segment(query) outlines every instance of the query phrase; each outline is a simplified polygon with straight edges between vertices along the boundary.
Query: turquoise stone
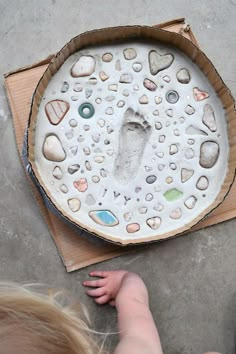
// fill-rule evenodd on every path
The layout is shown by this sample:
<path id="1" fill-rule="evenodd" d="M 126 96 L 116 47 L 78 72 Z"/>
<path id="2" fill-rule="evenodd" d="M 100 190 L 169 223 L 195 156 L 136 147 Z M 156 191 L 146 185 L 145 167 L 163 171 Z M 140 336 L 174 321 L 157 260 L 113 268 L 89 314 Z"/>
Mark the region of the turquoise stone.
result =
<path id="1" fill-rule="evenodd" d="M 91 211 L 89 214 L 90 217 L 97 223 L 104 226 L 109 226 L 109 227 L 117 225 L 119 222 L 118 220 L 113 213 L 108 210 L 98 210 L 96 211 Z"/>

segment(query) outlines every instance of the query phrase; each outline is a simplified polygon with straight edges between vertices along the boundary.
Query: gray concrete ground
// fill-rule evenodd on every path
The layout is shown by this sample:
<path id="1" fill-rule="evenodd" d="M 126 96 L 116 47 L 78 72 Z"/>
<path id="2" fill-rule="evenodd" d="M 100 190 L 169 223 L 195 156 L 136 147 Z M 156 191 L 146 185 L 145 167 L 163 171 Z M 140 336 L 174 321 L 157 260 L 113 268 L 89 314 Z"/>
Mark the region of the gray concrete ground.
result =
<path id="1" fill-rule="evenodd" d="M 0 0 L 0 73 L 1 77 L 0 94 L 0 247 L 0 279 L 33 282 L 42 282 L 55 286 L 71 289 L 88 306 L 97 329 L 111 331 L 116 330 L 116 314 L 114 309 L 107 307 L 97 307 L 84 293 L 80 283 L 91 269 L 113 269 L 122 268 L 138 272 L 144 279 L 150 292 L 150 302 L 154 317 L 159 329 L 165 354 L 199 354 L 204 351 L 216 350 L 225 354 L 233 354 L 233 335 L 235 331 L 236 305 L 236 238 L 235 234 L 236 220 L 231 221 L 172 240 L 155 245 L 136 254 L 126 255 L 71 274 L 66 273 L 56 249 L 31 194 L 17 153 L 12 123 L 3 85 L 3 73 L 15 68 L 30 64 L 58 50 L 74 36 L 83 31 L 106 26 L 133 24 L 145 24 L 150 25 L 179 17 L 185 17 L 190 22 L 202 48 L 213 62 L 234 95 L 236 95 L 236 0 L 181 0 L 177 1 L 129 0 L 40 0 Z M 111 349 L 116 341 L 116 336 L 107 338 Z"/>

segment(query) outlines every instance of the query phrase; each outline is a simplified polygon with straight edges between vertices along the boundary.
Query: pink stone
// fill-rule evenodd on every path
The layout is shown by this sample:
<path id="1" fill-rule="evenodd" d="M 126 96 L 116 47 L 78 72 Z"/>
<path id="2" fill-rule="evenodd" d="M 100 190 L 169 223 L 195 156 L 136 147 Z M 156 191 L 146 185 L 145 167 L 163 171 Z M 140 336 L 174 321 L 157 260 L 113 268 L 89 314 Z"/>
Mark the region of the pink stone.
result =
<path id="1" fill-rule="evenodd" d="M 209 97 L 209 94 L 207 92 L 199 90 L 200 89 L 196 87 L 193 89 L 194 99 L 197 101 L 201 101 Z"/>
<path id="2" fill-rule="evenodd" d="M 85 178 L 81 178 L 77 181 L 73 181 L 75 182 L 73 184 L 76 189 L 81 192 L 85 192 L 87 190 L 88 186 L 87 179 Z"/>
<path id="3" fill-rule="evenodd" d="M 152 81 L 146 78 L 143 83 L 144 87 L 151 91 L 155 91 L 157 89 L 157 85 Z"/>
<path id="4" fill-rule="evenodd" d="M 126 228 L 128 233 L 134 233 L 140 230 L 140 225 L 137 223 L 130 223 L 132 224 L 128 224 Z"/>

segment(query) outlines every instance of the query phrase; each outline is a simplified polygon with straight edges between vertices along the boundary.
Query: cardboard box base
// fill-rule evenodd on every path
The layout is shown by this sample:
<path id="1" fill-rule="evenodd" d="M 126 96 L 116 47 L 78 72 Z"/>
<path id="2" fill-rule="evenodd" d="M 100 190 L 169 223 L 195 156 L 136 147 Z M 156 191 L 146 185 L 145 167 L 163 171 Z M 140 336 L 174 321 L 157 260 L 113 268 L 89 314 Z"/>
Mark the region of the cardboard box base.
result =
<path id="1" fill-rule="evenodd" d="M 67 271 L 67 273 L 126 253 L 140 249 L 140 246 L 135 246 L 121 247 L 104 241 L 97 243 L 86 239 L 86 232 L 82 230 L 77 232 L 45 208 L 42 198 L 40 194 L 28 176 L 27 177 L 35 199 L 40 209 L 42 215 L 48 227 L 50 233 L 57 247 Z M 10 107 L 12 114 L 17 146 L 20 156 L 22 149 L 25 128 L 27 125 L 32 95 L 39 80 L 46 69 L 52 57 L 50 56 L 44 60 L 29 67 L 19 69 L 5 75 L 5 84 Z M 235 181 L 227 197 L 221 205 L 204 220 L 190 230 L 193 231 L 213 225 L 236 217 L 236 207 L 235 203 L 236 193 L 236 183 Z M 191 30 L 184 23 L 184 19 L 178 19 L 162 24 L 156 26 L 169 31 L 179 32 L 193 42 L 198 46 L 198 44 Z M 144 247 L 152 247 L 148 245 Z"/>

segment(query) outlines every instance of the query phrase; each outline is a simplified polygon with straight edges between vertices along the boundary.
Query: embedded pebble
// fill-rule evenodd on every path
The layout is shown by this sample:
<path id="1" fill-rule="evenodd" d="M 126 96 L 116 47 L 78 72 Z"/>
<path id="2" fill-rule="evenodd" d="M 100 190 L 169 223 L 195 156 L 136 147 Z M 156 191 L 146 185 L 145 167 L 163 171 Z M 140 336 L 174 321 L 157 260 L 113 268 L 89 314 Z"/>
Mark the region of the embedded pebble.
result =
<path id="1" fill-rule="evenodd" d="M 93 92 L 93 90 L 91 89 L 86 89 L 85 92 L 85 97 L 87 98 L 91 97 L 91 96 Z"/>
<path id="2" fill-rule="evenodd" d="M 166 75 L 163 77 L 163 80 L 168 83 L 172 80 L 171 79 L 170 76 Z"/>
<path id="3" fill-rule="evenodd" d="M 159 112 L 160 111 L 157 110 L 153 111 L 153 115 L 156 116 L 160 115 L 159 114 Z"/>
<path id="4" fill-rule="evenodd" d="M 93 177 L 91 178 L 94 183 L 98 183 L 100 181 L 100 177 L 96 175 L 93 175 L 95 176 L 91 176 Z"/>
<path id="5" fill-rule="evenodd" d="M 162 211 L 164 208 L 164 206 L 160 203 L 157 204 L 152 208 L 157 211 Z"/>
<path id="6" fill-rule="evenodd" d="M 207 141 L 203 143 L 202 142 L 200 149 L 200 157 L 199 162 L 202 167 L 207 168 L 212 168 L 215 164 L 217 161 L 219 154 L 219 146 L 216 142 L 212 141 Z"/>
<path id="7" fill-rule="evenodd" d="M 85 131 L 89 131 L 90 130 L 90 126 L 88 125 L 83 125 L 84 132 Z"/>
<path id="8" fill-rule="evenodd" d="M 148 97 L 145 95 L 141 96 L 139 99 L 139 103 L 142 104 L 147 104 L 148 102 Z"/>
<path id="9" fill-rule="evenodd" d="M 205 190 L 207 189 L 209 185 L 209 181 L 207 177 L 205 176 L 201 176 L 198 180 L 196 186 L 199 190 Z"/>
<path id="10" fill-rule="evenodd" d="M 93 133 L 92 138 L 95 143 L 98 143 L 100 140 L 100 134 L 94 134 Z"/>
<path id="11" fill-rule="evenodd" d="M 150 71 L 152 75 L 156 75 L 159 72 L 169 67 L 172 63 L 174 59 L 174 56 L 171 54 L 160 54 L 153 50 L 149 52 L 149 63 Z"/>
<path id="12" fill-rule="evenodd" d="M 68 187 L 64 184 L 63 183 L 60 187 L 60 189 L 64 194 L 68 193 Z"/>
<path id="13" fill-rule="evenodd" d="M 123 93 L 124 96 L 127 97 L 128 97 L 130 93 L 129 92 L 128 90 L 124 90 Z"/>
<path id="14" fill-rule="evenodd" d="M 99 164 L 103 162 L 105 158 L 104 156 L 95 156 L 94 159 L 95 162 Z"/>
<path id="15" fill-rule="evenodd" d="M 71 100 L 73 101 L 77 101 L 79 98 L 79 96 L 71 96 Z"/>
<path id="16" fill-rule="evenodd" d="M 154 217 L 147 219 L 146 222 L 149 227 L 155 230 L 157 230 L 160 226 L 162 222 L 162 219 L 159 217 Z"/>
<path id="17" fill-rule="evenodd" d="M 62 86 L 61 89 L 61 93 L 66 93 L 68 91 L 69 87 L 69 85 L 67 81 L 64 81 Z"/>
<path id="18" fill-rule="evenodd" d="M 126 228 L 128 233 L 134 233 L 140 230 L 140 225 L 137 223 L 131 223 L 133 224 L 128 224 Z"/>
<path id="19" fill-rule="evenodd" d="M 183 68 L 179 70 L 176 75 L 178 81 L 183 84 L 187 84 L 189 83 L 191 79 L 190 74 L 188 70 L 184 68 Z"/>
<path id="20" fill-rule="evenodd" d="M 58 125 L 63 119 L 68 111 L 70 107 L 69 103 L 65 101 L 61 100 L 53 100 L 49 102 L 48 102 L 45 107 L 45 110 L 47 117 L 51 124 L 56 125 Z"/>
<path id="21" fill-rule="evenodd" d="M 164 143 L 166 138 L 165 135 L 160 135 L 158 140 L 160 143 Z"/>
<path id="22" fill-rule="evenodd" d="M 176 219 L 180 219 L 182 215 L 182 212 L 180 208 L 176 208 L 178 209 L 173 210 L 170 215 L 170 219 L 171 218 L 175 220 Z"/>
<path id="23" fill-rule="evenodd" d="M 86 161 L 85 162 L 85 166 L 88 171 L 91 171 L 92 169 L 90 162 L 88 160 Z"/>
<path id="24" fill-rule="evenodd" d="M 144 214 L 147 213 L 147 207 L 140 207 L 138 210 L 140 214 Z"/>
<path id="25" fill-rule="evenodd" d="M 134 48 L 126 48 L 123 52 L 125 59 L 130 60 L 135 59 L 137 56 L 137 54 Z"/>
<path id="26" fill-rule="evenodd" d="M 74 146 L 70 148 L 70 150 L 74 156 L 77 154 L 78 150 L 78 146 Z"/>
<path id="27" fill-rule="evenodd" d="M 157 178 L 155 175 L 151 175 L 146 178 L 146 182 L 149 184 L 151 184 L 155 182 Z"/>
<path id="28" fill-rule="evenodd" d="M 77 190 L 81 192 L 85 192 L 88 188 L 88 186 L 87 179 L 85 178 L 81 178 L 77 181 L 75 181 L 74 180 L 73 185 Z"/>
<path id="29" fill-rule="evenodd" d="M 194 196 L 190 196 L 190 197 L 186 199 L 184 203 L 187 208 L 189 209 L 193 209 L 195 207 L 197 200 L 198 199 Z"/>
<path id="30" fill-rule="evenodd" d="M 74 87 L 73 88 L 74 91 L 77 92 L 82 92 L 83 90 L 83 86 L 79 83 L 75 83 Z"/>
<path id="31" fill-rule="evenodd" d="M 131 83 L 133 80 L 133 78 L 131 74 L 127 73 L 123 74 L 122 74 L 119 81 L 121 83 Z"/>
<path id="32" fill-rule="evenodd" d="M 80 135 L 79 136 L 77 139 L 78 142 L 83 142 L 85 140 L 84 136 Z"/>
<path id="33" fill-rule="evenodd" d="M 115 69 L 118 71 L 121 71 L 121 64 L 119 59 L 118 58 L 115 65 Z"/>
<path id="34" fill-rule="evenodd" d="M 170 163 L 169 165 L 170 169 L 175 170 L 177 169 L 177 167 L 175 163 Z"/>
<path id="35" fill-rule="evenodd" d="M 105 111 L 105 112 L 107 115 L 111 115 L 115 112 L 114 111 L 112 107 L 108 107 Z"/>
<path id="36" fill-rule="evenodd" d="M 111 102 L 115 99 L 115 96 L 107 96 L 105 99 L 106 101 Z"/>
<path id="37" fill-rule="evenodd" d="M 147 78 L 145 80 L 144 78 L 143 84 L 145 88 L 151 91 L 156 91 L 157 87 L 157 85 L 151 80 Z"/>
<path id="38" fill-rule="evenodd" d="M 112 227 L 118 224 L 119 222 L 118 220 L 112 212 L 108 210 L 97 210 L 93 211 L 90 211 L 89 214 L 92 220 L 98 224 L 109 227 Z"/>
<path id="39" fill-rule="evenodd" d="M 142 69 L 142 64 L 138 62 L 134 62 L 136 63 L 133 63 L 132 67 L 135 72 L 140 72 Z"/>
<path id="40" fill-rule="evenodd" d="M 195 110 L 191 105 L 187 105 L 187 107 L 185 109 L 185 113 L 189 114 L 187 115 L 192 115 L 195 111 Z"/>
<path id="41" fill-rule="evenodd" d="M 114 149 L 109 149 L 105 152 L 110 156 L 112 156 L 114 153 Z"/>
<path id="42" fill-rule="evenodd" d="M 162 126 L 161 122 L 156 122 L 155 124 L 155 128 L 158 130 L 159 130 L 163 127 Z"/>
<path id="43" fill-rule="evenodd" d="M 94 151 L 94 153 L 102 153 L 102 151 L 98 146 Z"/>
<path id="44" fill-rule="evenodd" d="M 148 172 L 152 171 L 153 169 L 153 168 L 149 166 L 145 166 L 145 170 Z"/>
<path id="45" fill-rule="evenodd" d="M 110 84 L 112 85 L 108 85 L 108 90 L 112 91 L 117 92 L 118 86 L 117 84 Z"/>
<path id="46" fill-rule="evenodd" d="M 174 135 L 176 136 L 180 136 L 180 130 L 178 129 L 174 129 Z"/>
<path id="47" fill-rule="evenodd" d="M 191 125 L 187 127 L 186 132 L 187 134 L 192 135 L 208 135 L 207 133 L 200 129 L 192 125 Z"/>
<path id="48" fill-rule="evenodd" d="M 101 169 L 100 172 L 101 177 L 105 178 L 106 176 L 107 178 L 107 171 L 105 169 Z"/>
<path id="49" fill-rule="evenodd" d="M 159 164 L 158 166 L 158 170 L 161 171 L 163 171 L 165 167 L 165 165 L 163 164 Z"/>
<path id="50" fill-rule="evenodd" d="M 125 105 L 125 101 L 121 100 L 117 103 L 117 106 L 120 108 L 124 106 Z"/>
<path id="51" fill-rule="evenodd" d="M 181 182 L 183 183 L 190 179 L 193 175 L 194 174 L 194 170 L 190 169 L 182 168 L 181 171 Z"/>
<path id="52" fill-rule="evenodd" d="M 195 140 L 193 139 L 188 139 L 187 142 L 189 145 L 193 145 L 195 142 Z"/>
<path id="53" fill-rule="evenodd" d="M 145 198 L 146 201 L 151 201 L 153 199 L 153 195 L 150 193 L 148 193 Z"/>
<path id="54" fill-rule="evenodd" d="M 104 71 L 100 71 L 99 74 L 99 76 L 102 81 L 107 81 L 105 80 L 109 79 L 109 75 L 107 75 Z"/>
<path id="55" fill-rule="evenodd" d="M 69 125 L 72 127 L 76 127 L 77 125 L 77 121 L 75 119 L 71 119 L 69 122 Z"/>
<path id="56" fill-rule="evenodd" d="M 50 161 L 60 162 L 66 159 L 66 154 L 59 139 L 56 135 L 51 134 L 46 137 L 43 144 L 43 153 L 45 158 Z"/>
<path id="57" fill-rule="evenodd" d="M 175 188 L 169 190 L 164 193 L 164 198 L 165 196 L 166 200 L 171 202 L 176 200 L 182 197 L 183 196 L 183 192 Z"/>
<path id="58" fill-rule="evenodd" d="M 188 148 L 185 152 L 185 158 L 188 159 L 192 159 L 194 156 L 194 150 L 192 148 Z"/>
<path id="59" fill-rule="evenodd" d="M 173 178 L 170 176 L 168 176 L 165 181 L 166 181 L 167 184 L 171 184 L 173 182 Z"/>
<path id="60" fill-rule="evenodd" d="M 213 109 L 211 105 L 210 104 L 206 104 L 204 107 L 204 114 L 202 120 L 203 123 L 213 132 L 215 132 L 217 130 L 215 117 Z"/>
<path id="61" fill-rule="evenodd" d="M 123 215 L 125 221 L 128 222 L 132 219 L 133 213 L 132 212 L 128 212 Z"/>
<path id="62" fill-rule="evenodd" d="M 135 192 L 138 193 L 143 189 L 140 187 L 135 187 Z"/>
<path id="63" fill-rule="evenodd" d="M 158 96 L 155 96 L 155 102 L 156 104 L 160 104 L 162 102 L 162 98 Z"/>
<path id="64" fill-rule="evenodd" d="M 80 169 L 80 165 L 78 164 L 74 164 L 72 165 L 71 165 L 68 167 L 68 171 L 70 174 L 74 174 L 75 173 Z"/>
<path id="65" fill-rule="evenodd" d="M 171 144 L 169 148 L 169 154 L 172 155 L 177 153 L 178 151 L 178 146 L 175 144 Z"/>
<path id="66" fill-rule="evenodd" d="M 161 158 L 163 158 L 164 157 L 164 153 L 162 152 L 158 152 L 154 154 L 158 157 Z"/>
<path id="67" fill-rule="evenodd" d="M 102 103 L 102 99 L 100 98 L 98 98 L 94 101 L 98 104 L 101 104 Z"/>
<path id="68" fill-rule="evenodd" d="M 72 198 L 67 201 L 68 205 L 71 210 L 71 211 L 75 212 L 79 211 L 81 204 L 80 200 L 77 198 Z"/>
<path id="69" fill-rule="evenodd" d="M 102 56 L 102 60 L 105 62 L 111 62 L 113 58 L 113 55 L 110 53 L 106 53 Z"/>
<path id="70" fill-rule="evenodd" d="M 170 104 L 175 104 L 179 99 L 179 95 L 176 91 L 172 90 L 171 90 L 167 92 L 165 97 L 166 97 L 167 102 L 172 103 Z"/>
<path id="71" fill-rule="evenodd" d="M 133 88 L 134 91 L 139 91 L 139 86 L 138 85 L 134 85 Z"/>
<path id="72" fill-rule="evenodd" d="M 165 111 L 166 115 L 170 117 L 173 117 L 173 109 L 169 109 Z"/>
<path id="73" fill-rule="evenodd" d="M 165 125 L 166 127 L 170 126 L 170 122 L 168 120 Z"/>
<path id="74" fill-rule="evenodd" d="M 197 101 L 201 101 L 204 100 L 209 97 L 209 94 L 207 92 L 203 91 L 202 92 L 199 88 L 195 87 L 193 90 L 194 99 Z"/>
<path id="75" fill-rule="evenodd" d="M 74 137 L 74 133 L 73 130 L 70 130 L 66 132 L 65 135 L 68 140 L 70 140 Z"/>
<path id="76" fill-rule="evenodd" d="M 105 120 L 101 118 L 97 120 L 99 121 L 97 122 L 100 127 L 104 127 L 105 125 Z"/>
<path id="77" fill-rule="evenodd" d="M 97 78 L 93 77 L 89 79 L 89 83 L 92 85 L 96 85 L 97 83 Z"/>
<path id="78" fill-rule="evenodd" d="M 55 178 L 59 180 L 61 180 L 63 178 L 63 174 L 61 168 L 58 166 L 56 166 L 53 171 L 53 173 L 52 173 Z"/>
<path id="79" fill-rule="evenodd" d="M 79 77 L 88 76 L 92 74 L 94 72 L 95 68 L 95 59 L 91 56 L 81 56 L 73 66 L 71 70 L 71 75 L 74 77 Z"/>
<path id="80" fill-rule="evenodd" d="M 110 134 L 115 130 L 110 126 L 107 126 L 107 133 Z"/>
<path id="81" fill-rule="evenodd" d="M 180 117 L 179 120 L 179 121 L 182 125 L 185 121 L 185 118 L 184 117 Z"/>
<path id="82" fill-rule="evenodd" d="M 85 203 L 90 206 L 90 205 L 94 205 L 96 202 L 96 201 L 92 194 L 89 194 L 86 196 Z"/>
<path id="83" fill-rule="evenodd" d="M 91 151 L 89 147 L 84 147 L 83 150 L 85 155 L 90 155 Z"/>

